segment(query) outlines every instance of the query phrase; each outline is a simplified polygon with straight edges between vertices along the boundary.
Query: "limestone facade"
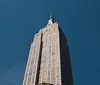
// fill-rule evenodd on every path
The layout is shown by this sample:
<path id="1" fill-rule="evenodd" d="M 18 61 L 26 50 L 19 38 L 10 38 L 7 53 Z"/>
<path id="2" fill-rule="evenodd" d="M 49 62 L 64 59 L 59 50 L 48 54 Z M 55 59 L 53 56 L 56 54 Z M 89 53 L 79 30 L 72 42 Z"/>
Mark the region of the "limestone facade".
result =
<path id="1" fill-rule="evenodd" d="M 37 81 L 37 75 L 39 76 L 38 79 L 38 83 L 42 83 L 44 82 L 56 85 L 61 85 L 61 77 L 60 62 L 60 53 L 59 38 L 59 27 L 57 22 L 53 23 L 49 22 L 52 23 L 48 25 L 44 28 L 39 31 L 39 33 L 35 34 L 34 39 L 31 45 L 30 50 L 29 57 L 27 63 L 26 69 L 23 82 L 23 85 L 35 85 Z M 40 70 L 39 68 L 38 70 L 38 66 L 40 66 Z M 39 59 L 40 57 L 41 56 L 41 59 Z M 40 54 L 41 51 L 41 55 Z M 39 72 L 37 71 L 39 70 Z M 41 65 L 38 65 L 39 64 Z"/>

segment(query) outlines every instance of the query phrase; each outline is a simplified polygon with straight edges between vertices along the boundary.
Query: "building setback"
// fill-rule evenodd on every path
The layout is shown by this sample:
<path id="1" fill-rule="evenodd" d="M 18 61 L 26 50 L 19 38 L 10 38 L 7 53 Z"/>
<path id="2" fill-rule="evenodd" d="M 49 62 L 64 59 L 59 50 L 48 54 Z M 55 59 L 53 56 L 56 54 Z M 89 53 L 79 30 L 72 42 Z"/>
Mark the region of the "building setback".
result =
<path id="1" fill-rule="evenodd" d="M 27 63 L 26 69 L 23 82 L 23 85 L 73 85 L 73 83 L 71 67 L 70 59 L 69 50 L 65 36 L 61 30 L 58 23 L 53 21 L 52 13 L 48 22 L 47 26 L 42 29 L 36 34 L 35 33 L 34 39 L 31 45 L 30 50 L 29 57 Z"/>

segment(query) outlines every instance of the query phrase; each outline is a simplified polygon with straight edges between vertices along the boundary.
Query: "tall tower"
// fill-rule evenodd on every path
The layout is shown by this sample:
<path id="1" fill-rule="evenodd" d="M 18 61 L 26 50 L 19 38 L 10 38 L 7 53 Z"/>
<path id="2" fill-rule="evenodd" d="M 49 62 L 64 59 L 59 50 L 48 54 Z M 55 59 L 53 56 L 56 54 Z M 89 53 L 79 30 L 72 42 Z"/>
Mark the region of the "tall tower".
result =
<path id="1" fill-rule="evenodd" d="M 26 69 L 23 82 L 23 85 L 73 85 L 72 73 L 71 68 L 70 58 L 69 54 L 69 50 L 65 36 L 61 30 L 57 22 L 54 22 L 53 17 L 51 12 L 50 18 L 49 18 L 47 26 L 42 29 L 36 34 L 35 33 L 34 39 L 31 45 L 30 50 L 29 57 L 27 63 Z"/>

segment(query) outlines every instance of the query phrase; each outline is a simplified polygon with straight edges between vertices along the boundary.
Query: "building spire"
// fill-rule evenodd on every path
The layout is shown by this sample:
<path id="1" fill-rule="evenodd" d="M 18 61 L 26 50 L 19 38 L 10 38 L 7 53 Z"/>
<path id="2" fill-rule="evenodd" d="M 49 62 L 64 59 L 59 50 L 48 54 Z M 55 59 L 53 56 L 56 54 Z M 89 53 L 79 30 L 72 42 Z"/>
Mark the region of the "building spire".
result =
<path id="1" fill-rule="evenodd" d="M 52 11 L 50 13 L 50 19 L 52 19 L 53 18 Z"/>
<path id="2" fill-rule="evenodd" d="M 50 18 L 49 18 L 47 26 L 48 26 L 54 23 L 53 15 L 52 14 L 52 10 L 50 13 Z"/>

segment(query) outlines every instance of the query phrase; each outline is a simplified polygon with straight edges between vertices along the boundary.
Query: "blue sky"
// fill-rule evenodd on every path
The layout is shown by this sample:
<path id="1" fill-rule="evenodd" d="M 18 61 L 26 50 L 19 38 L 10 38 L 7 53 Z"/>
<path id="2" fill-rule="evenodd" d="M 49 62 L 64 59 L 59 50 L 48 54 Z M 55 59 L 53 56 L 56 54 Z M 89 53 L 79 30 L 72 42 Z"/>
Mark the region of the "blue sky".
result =
<path id="1" fill-rule="evenodd" d="M 31 42 L 32 42 L 34 34 L 36 33 L 42 28 L 46 26 L 50 13 L 51 9 L 53 11 L 53 15 L 55 19 L 55 21 L 58 21 L 60 26 L 67 38 L 70 51 L 72 67 L 73 77 L 74 81 L 74 85 L 100 85 L 100 4 L 99 6 L 100 0 L 0 0 L 0 85 L 20 85 L 22 84 L 25 68 L 28 57 Z"/>

